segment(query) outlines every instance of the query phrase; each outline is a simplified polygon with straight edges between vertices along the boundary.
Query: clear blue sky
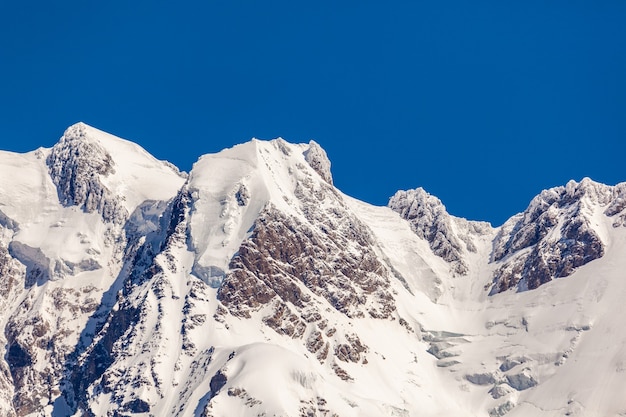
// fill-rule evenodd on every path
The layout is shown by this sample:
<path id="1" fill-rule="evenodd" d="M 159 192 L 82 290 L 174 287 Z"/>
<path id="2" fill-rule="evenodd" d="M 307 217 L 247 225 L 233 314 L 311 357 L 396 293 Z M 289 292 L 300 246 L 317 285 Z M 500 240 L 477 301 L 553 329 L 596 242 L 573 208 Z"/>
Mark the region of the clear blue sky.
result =
<path id="1" fill-rule="evenodd" d="M 626 2 L 622 0 L 584 1 L 542 0 L 506 1 L 497 0 L 379 1 L 110 1 L 9 1 L 0 3 L 0 149 L 26 151 L 54 144 L 68 125 L 81 121 L 139 143 L 158 158 L 167 159 L 187 171 L 200 154 L 215 152 L 254 137 L 266 139 L 281 136 L 292 142 L 318 141 L 329 153 L 336 185 L 350 195 L 382 206 L 396 190 L 421 186 L 441 199 L 452 214 L 499 224 L 522 209 L 540 190 L 586 176 L 610 184 L 626 181 Z"/>

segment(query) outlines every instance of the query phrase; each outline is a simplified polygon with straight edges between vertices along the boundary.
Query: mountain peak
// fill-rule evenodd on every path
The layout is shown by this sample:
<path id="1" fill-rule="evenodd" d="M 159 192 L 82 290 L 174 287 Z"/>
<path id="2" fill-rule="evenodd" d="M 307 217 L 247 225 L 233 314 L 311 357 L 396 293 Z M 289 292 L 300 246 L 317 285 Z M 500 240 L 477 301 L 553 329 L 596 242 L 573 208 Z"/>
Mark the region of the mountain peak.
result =
<path id="1" fill-rule="evenodd" d="M 81 122 L 67 128 L 60 140 L 53 146 L 46 160 L 52 181 L 56 185 L 60 203 L 66 206 L 78 206 L 87 212 L 99 212 L 107 222 L 123 223 L 130 213 L 141 203 L 146 200 L 168 200 L 185 181 L 185 176 L 167 162 L 159 161 L 138 145 L 132 142 L 122 139 Z"/>
<path id="2" fill-rule="evenodd" d="M 93 128 L 92 127 L 85 123 L 81 121 L 79 121 L 67 127 L 64 134 L 67 133 L 74 131 L 84 131 L 89 128 Z"/>
<path id="3" fill-rule="evenodd" d="M 309 166 L 325 181 L 332 186 L 333 182 L 331 171 L 331 163 L 325 150 L 314 140 L 310 140 L 308 144 L 302 143 L 291 143 L 280 137 L 268 140 L 253 138 L 247 143 L 240 144 L 232 148 L 226 149 L 223 151 L 229 151 L 236 148 L 241 150 L 249 148 L 254 145 L 255 149 L 259 151 L 263 149 L 267 154 L 278 150 L 278 154 L 289 157 L 294 153 L 301 153 Z M 247 157 L 256 156 L 255 152 L 244 152 Z"/>
<path id="4" fill-rule="evenodd" d="M 308 209 L 302 201 L 312 191 L 321 197 L 334 198 L 330 165 L 325 152 L 316 144 L 291 144 L 281 138 L 262 140 L 254 138 L 248 142 L 212 154 L 202 155 L 191 170 L 188 185 L 199 213 L 191 216 L 192 243 L 197 253 L 197 270 L 225 270 L 243 240 L 249 233 L 259 215 L 271 205 L 280 211 L 303 219 Z M 217 219 L 207 226 L 204 221 L 207 216 Z"/>
<path id="5" fill-rule="evenodd" d="M 579 183 L 571 179 L 566 185 L 545 190 L 535 197 L 524 212 L 511 218 L 501 227 L 493 246 L 492 260 L 500 266 L 496 271 L 492 293 L 501 292 L 513 287 L 519 290 L 533 289 L 554 279 L 571 275 L 575 269 L 603 256 L 605 252 L 608 232 L 603 224 L 605 216 L 613 218 L 613 228 L 626 223 L 625 209 L 626 183 L 611 186 L 599 183 L 584 177 Z"/>
<path id="6" fill-rule="evenodd" d="M 108 153 L 115 154 L 119 154 L 130 151 L 138 152 L 153 158 L 146 150 L 136 143 L 116 136 L 85 123 L 81 121 L 69 126 L 64 132 L 57 145 L 62 142 L 67 143 L 72 143 L 76 144 L 80 142 L 95 143 L 104 148 Z"/>
<path id="7" fill-rule="evenodd" d="M 97 142 L 93 140 L 87 132 L 88 128 L 84 123 L 78 123 L 69 127 L 59 141 L 52 149 L 47 159 L 50 175 L 57 188 L 60 203 L 66 206 L 77 205 L 87 212 L 99 212 L 106 221 L 122 223 L 128 215 L 100 179 L 115 173 L 115 163 L 109 153 Z"/>
<path id="8" fill-rule="evenodd" d="M 564 187 L 564 193 L 569 197 L 573 199 L 579 199 L 586 197 L 594 204 L 605 205 L 611 201 L 614 187 L 594 181 L 588 177 L 584 177 L 579 183 L 571 179 Z"/>
<path id="9" fill-rule="evenodd" d="M 68 128 L 54 148 L 27 154 L 0 153 L 0 229 L 0 415 L 140 415 L 186 416 L 331 415 L 352 416 L 443 415 L 619 415 L 626 409 L 622 400 L 626 337 L 618 312 L 626 292 L 626 257 L 626 183 L 608 187 L 587 178 L 541 192 L 525 211 L 498 228 L 449 215 L 440 199 L 419 188 L 395 193 L 387 207 L 376 207 L 346 196 L 333 186 L 328 157 L 318 143 L 292 144 L 282 139 L 253 140 L 198 159 L 187 178 L 136 145 L 80 122 Z"/>
<path id="10" fill-rule="evenodd" d="M 106 142 L 106 138 L 110 140 L 113 139 L 121 140 L 123 139 L 117 138 L 110 134 L 100 130 L 81 121 L 70 126 L 64 131 L 63 135 L 58 142 L 70 142 L 74 141 L 95 142 Z"/>

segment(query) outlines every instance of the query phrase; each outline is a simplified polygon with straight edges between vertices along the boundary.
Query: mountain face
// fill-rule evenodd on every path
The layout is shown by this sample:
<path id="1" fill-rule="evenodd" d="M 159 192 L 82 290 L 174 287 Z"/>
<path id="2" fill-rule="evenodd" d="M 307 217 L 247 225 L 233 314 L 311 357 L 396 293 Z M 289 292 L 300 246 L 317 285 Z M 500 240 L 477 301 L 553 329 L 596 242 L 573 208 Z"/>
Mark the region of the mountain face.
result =
<path id="1" fill-rule="evenodd" d="M 155 158 L 136 145 L 80 123 L 69 128 L 54 147 L 21 154 L 0 151 L 0 347 L 0 415 L 7 416 L 419 416 L 594 416 L 625 415 L 626 334 L 619 312 L 626 294 L 626 182 L 612 187 L 586 179 L 539 193 L 525 210 L 499 227 L 450 216 L 441 201 L 422 189 L 398 191 L 385 207 L 376 207 L 348 197 L 333 186 L 329 157 L 317 143 L 294 145 L 281 140 L 247 142 L 213 155 L 201 156 L 188 175 Z"/>

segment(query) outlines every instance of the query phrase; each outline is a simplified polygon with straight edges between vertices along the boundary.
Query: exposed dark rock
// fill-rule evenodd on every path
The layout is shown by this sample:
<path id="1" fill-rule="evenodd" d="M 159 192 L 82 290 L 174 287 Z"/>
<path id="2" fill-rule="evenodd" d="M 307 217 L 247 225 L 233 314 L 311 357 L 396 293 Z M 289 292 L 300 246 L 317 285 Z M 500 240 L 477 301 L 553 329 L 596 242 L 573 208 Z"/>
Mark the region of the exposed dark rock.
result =
<path id="1" fill-rule="evenodd" d="M 245 185 L 241 184 L 235 195 L 236 200 L 239 206 L 246 206 L 248 203 L 250 199 L 250 195 L 249 191 Z"/>
<path id="2" fill-rule="evenodd" d="M 263 322 L 280 334 L 286 335 L 293 338 L 301 338 L 306 329 L 306 324 L 295 314 L 291 310 L 285 303 L 275 303 L 274 313 L 271 315 L 263 318 Z"/>
<path id="3" fill-rule="evenodd" d="M 306 346 L 308 351 L 312 353 L 318 352 L 324 345 L 324 340 L 323 336 L 321 332 L 315 329 L 308 337 Z"/>
<path id="4" fill-rule="evenodd" d="M 333 185 L 333 181 L 330 169 L 331 165 L 326 153 L 322 147 L 314 141 L 312 139 L 309 143 L 309 149 L 304 152 L 305 159 L 310 166 L 329 184 Z"/>
<path id="5" fill-rule="evenodd" d="M 243 400 L 244 404 L 249 407 L 253 407 L 253 406 L 261 404 L 262 402 L 250 396 L 246 390 L 242 388 L 236 387 L 232 387 L 227 390 L 227 395 L 233 397 L 237 397 Z"/>
<path id="6" fill-rule="evenodd" d="M 345 381 L 352 381 L 353 379 L 344 369 L 340 367 L 335 363 L 333 363 L 332 368 L 336 375 L 340 378 Z"/>
<path id="7" fill-rule="evenodd" d="M 357 363 L 361 361 L 361 353 L 366 352 L 367 350 L 366 346 L 363 345 L 357 335 L 346 335 L 347 343 L 341 344 L 335 346 L 335 357 L 340 360 L 344 362 L 352 362 Z"/>
<path id="8" fill-rule="evenodd" d="M 21 416 L 36 412 L 39 408 L 42 401 L 49 401 L 55 393 L 45 388 L 44 382 L 54 377 L 54 368 L 55 364 L 44 364 L 43 369 L 36 369 L 31 365 L 34 365 L 34 356 L 41 347 L 38 343 L 28 345 L 26 341 L 31 338 L 26 335 L 21 336 L 19 330 L 14 323 L 10 323 L 5 331 L 9 344 L 5 359 L 10 371 L 14 387 L 12 402 L 16 415 Z"/>
<path id="9" fill-rule="evenodd" d="M 306 343 L 307 350 L 312 353 L 316 354 L 317 359 L 322 363 L 325 361 L 328 356 L 330 346 L 329 342 L 326 342 L 322 333 L 318 330 L 314 330 L 309 336 Z"/>
<path id="10" fill-rule="evenodd" d="M 12 392 L 13 396 L 12 401 L 15 412 L 18 416 L 30 414 L 40 409 L 42 403 L 50 402 L 60 393 L 55 383 L 60 379 L 63 371 L 63 364 L 71 349 L 66 339 L 73 334 L 72 330 L 65 328 L 62 316 L 55 320 L 56 327 L 51 329 L 51 323 L 40 314 L 23 315 L 19 312 L 28 311 L 32 306 L 30 297 L 26 297 L 16 311 L 9 318 L 4 331 L 8 346 L 8 350 L 5 359 L 11 375 L 13 385 Z M 74 300 L 68 300 L 68 304 L 74 306 Z M 67 311 L 64 307 L 59 311 Z"/>
<path id="11" fill-rule="evenodd" d="M 132 400 L 124 405 L 123 409 L 132 413 L 146 413 L 150 411 L 150 405 L 145 401 L 141 399 L 137 398 Z"/>
<path id="12" fill-rule="evenodd" d="M 20 285 L 24 287 L 24 280 L 23 273 L 20 269 L 20 265 L 10 254 L 7 248 L 0 242 L 0 278 L 0 300 L 10 300 L 10 294 L 14 292 Z"/>
<path id="13" fill-rule="evenodd" d="M 60 141 L 54 146 L 47 160 L 50 175 L 57 188 L 59 200 L 64 206 L 78 206 L 86 212 L 99 212 L 105 221 L 119 224 L 123 224 L 129 214 L 120 202 L 119 197 L 115 196 L 101 182 L 100 177 L 114 173 L 114 162 L 111 157 L 101 145 L 88 138 L 85 125 L 79 123 L 67 129 Z"/>
<path id="14" fill-rule="evenodd" d="M 626 183 L 617 184 L 613 189 L 612 197 L 609 204 L 604 212 L 605 215 L 611 217 L 615 216 L 621 213 L 625 214 L 626 206 Z"/>
<path id="15" fill-rule="evenodd" d="M 414 190 L 399 191 L 389 200 L 388 207 L 400 214 L 400 216 L 409 222 L 413 231 L 420 237 L 426 240 L 434 254 L 442 258 L 451 264 L 453 272 L 464 276 L 468 271 L 468 266 L 463 257 L 463 251 L 461 242 L 465 243 L 465 249 L 474 253 L 476 249 L 471 236 L 487 233 L 490 229 L 489 224 L 480 222 L 472 222 L 462 219 L 455 219 L 447 213 L 445 207 L 439 199 L 429 194 L 420 187 Z M 452 221 L 457 221 L 466 234 L 459 236 L 453 230 Z"/>
<path id="16" fill-rule="evenodd" d="M 494 242 L 493 261 L 501 261 L 501 266 L 496 270 L 491 295 L 513 288 L 520 290 L 534 289 L 554 279 L 571 275 L 575 269 L 603 256 L 605 246 L 590 224 L 587 212 L 586 199 L 596 201 L 606 201 L 602 193 L 607 191 L 598 184 L 583 181 L 579 184 L 571 183 L 566 187 L 560 187 L 545 191 L 535 198 L 525 212 L 513 218 L 503 226 Z"/>
<path id="17" fill-rule="evenodd" d="M 492 257 L 494 261 L 498 261 L 511 254 L 523 249 L 531 246 L 537 243 L 547 235 L 551 229 L 557 225 L 558 221 L 558 211 L 549 209 L 558 203 L 558 195 L 552 190 L 543 191 L 543 192 L 532 201 L 528 209 L 521 215 L 514 217 L 505 224 L 496 238 Z"/>
<path id="18" fill-rule="evenodd" d="M 226 385 L 227 381 L 227 376 L 220 370 L 212 377 L 209 384 L 211 393 L 210 398 L 212 398 L 216 396 L 222 388 Z"/>
<path id="19" fill-rule="evenodd" d="M 387 318 L 394 309 L 391 296 L 387 291 L 388 283 L 385 269 L 367 243 L 370 236 L 355 235 L 356 245 L 332 228 L 321 233 L 292 217 L 286 215 L 269 206 L 260 216 L 255 225 L 253 234 L 242 246 L 231 262 L 229 273 L 218 293 L 219 300 L 235 315 L 248 317 L 250 311 L 268 303 L 275 297 L 300 309 L 304 308 L 310 298 L 309 291 L 326 299 L 332 307 L 348 315 L 363 315 L 360 308 L 370 296 L 375 300 L 369 312 L 370 316 Z M 350 246 L 355 247 L 359 252 L 349 251 Z"/>
<path id="20" fill-rule="evenodd" d="M 32 365 L 32 359 L 29 353 L 18 343 L 12 343 L 9 347 L 7 352 L 6 359 L 12 369 L 22 368 L 28 366 Z"/>
<path id="21" fill-rule="evenodd" d="M 87 388 L 94 382 L 99 379 L 115 360 L 115 354 L 114 345 L 129 329 L 138 322 L 140 318 L 138 309 L 131 306 L 125 306 L 111 313 L 104 329 L 102 336 L 94 346 L 90 348 L 89 353 L 80 365 L 73 369 L 70 380 L 73 387 L 75 397 L 80 403 L 87 391 Z"/>
<path id="22" fill-rule="evenodd" d="M 311 399 L 308 401 L 301 400 L 302 406 L 299 411 L 299 417 L 340 417 L 336 414 L 327 409 L 327 401 L 320 397 L 315 398 L 317 399 Z"/>

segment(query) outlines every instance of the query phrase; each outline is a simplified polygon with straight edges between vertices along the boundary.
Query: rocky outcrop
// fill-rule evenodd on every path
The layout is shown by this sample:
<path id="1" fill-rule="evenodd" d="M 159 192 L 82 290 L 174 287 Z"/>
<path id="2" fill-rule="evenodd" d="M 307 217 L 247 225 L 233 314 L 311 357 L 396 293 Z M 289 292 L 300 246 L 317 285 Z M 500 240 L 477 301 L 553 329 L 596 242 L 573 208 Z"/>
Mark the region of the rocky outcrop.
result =
<path id="1" fill-rule="evenodd" d="M 68 128 L 61 139 L 52 149 L 46 161 L 49 168 L 49 173 L 57 189 L 59 200 L 64 206 L 78 206 L 87 213 L 96 212 L 100 213 L 105 221 L 119 224 L 123 224 L 129 214 L 119 200 L 102 182 L 101 178 L 113 174 L 115 164 L 110 155 L 102 146 L 88 137 L 85 124 L 79 123 Z"/>
<path id="2" fill-rule="evenodd" d="M 422 187 L 413 190 L 399 191 L 389 200 L 388 207 L 395 211 L 403 218 L 409 222 L 413 231 L 428 242 L 433 253 L 451 264 L 451 269 L 455 274 L 464 275 L 468 273 L 468 265 L 464 257 L 464 252 L 475 252 L 476 248 L 473 242 L 473 237 L 490 233 L 491 228 L 489 224 L 484 222 L 474 222 L 455 218 L 449 215 L 441 201 L 437 198 L 429 194 Z"/>
<path id="3" fill-rule="evenodd" d="M 329 184 L 317 181 L 303 170 L 293 193 L 297 199 L 298 214 L 286 213 L 270 203 L 258 216 L 249 238 L 245 240 L 231 261 L 228 272 L 218 292 L 218 299 L 230 314 L 243 318 L 250 318 L 260 313 L 264 324 L 280 334 L 293 339 L 302 339 L 306 347 L 322 363 L 331 357 L 341 361 L 357 362 L 365 360 L 363 354 L 367 348 L 356 335 L 338 334 L 336 328 L 329 326 L 323 312 L 329 309 L 350 318 L 392 319 L 395 312 L 395 305 L 390 291 L 389 270 L 379 259 L 374 249 L 374 241 L 368 228 L 350 212 L 339 194 Z M 349 379 L 347 373 L 336 365 L 342 376 Z"/>
<path id="4" fill-rule="evenodd" d="M 259 214 L 250 237 L 242 245 L 231 261 L 230 270 L 218 292 L 218 298 L 232 314 L 247 317 L 254 311 L 276 299 L 286 305 L 279 310 L 288 312 L 292 309 L 304 311 L 312 297 L 321 297 L 334 309 L 350 317 L 390 318 L 394 310 L 393 299 L 389 291 L 389 274 L 387 269 L 379 260 L 373 248 L 373 239 L 367 227 L 350 212 L 342 198 L 330 184 L 316 181 L 307 170 L 301 169 L 295 175 L 298 179 L 294 192 L 299 216 L 285 213 L 270 204 Z M 282 328 L 274 318 L 265 321 L 277 329 Z M 282 315 L 282 321 L 289 320 L 290 314 Z"/>
<path id="5" fill-rule="evenodd" d="M 391 296 L 388 291 L 388 278 L 386 269 L 378 260 L 368 242 L 369 236 L 360 234 L 354 229 L 350 232 L 357 241 L 349 239 L 336 230 L 319 225 L 322 230 L 315 230 L 311 226 L 281 212 L 270 206 L 261 215 L 255 224 L 251 237 L 243 244 L 231 263 L 230 271 L 218 293 L 218 299 L 236 316 L 250 317 L 251 312 L 277 298 L 289 306 L 303 310 L 313 295 L 321 297 L 333 308 L 351 317 L 364 317 L 389 318 L 394 309 Z M 275 319 L 266 321 L 274 324 Z"/>
<path id="6" fill-rule="evenodd" d="M 13 387 L 13 406 L 18 417 L 39 411 L 43 404 L 51 404 L 61 393 L 60 381 L 62 380 L 65 370 L 64 366 L 72 351 L 79 335 L 73 324 L 73 317 L 92 314 L 99 303 L 92 297 L 95 288 L 85 287 L 81 289 L 67 288 L 57 288 L 49 292 L 46 297 L 34 298 L 32 294 L 24 299 L 6 325 L 5 332 L 8 348 L 6 359 L 12 377 Z"/>
<path id="7" fill-rule="evenodd" d="M 332 175 L 330 170 L 331 164 L 324 149 L 317 143 L 312 140 L 309 143 L 309 149 L 304 152 L 305 159 L 310 166 L 329 184 L 332 185 L 333 183 Z"/>
<path id="8" fill-rule="evenodd" d="M 0 360 L 0 415 L 4 415 L 12 417 L 16 415 L 16 410 L 13 404 L 13 394 L 15 381 L 14 376 L 15 371 L 19 365 L 24 366 L 28 363 L 28 357 L 20 358 L 21 354 L 19 345 L 9 341 L 3 331 L 0 335 L 0 345 L 6 346 L 6 353 Z M 2 242 L 0 242 L 0 311 L 6 312 L 11 310 L 13 304 L 22 292 L 24 287 L 24 269 L 17 261 L 10 256 L 9 252 Z"/>
<path id="9" fill-rule="evenodd" d="M 614 200 L 612 188 L 586 179 L 580 183 L 570 182 L 566 187 L 559 187 L 544 191 L 532 200 L 528 208 L 521 214 L 514 217 L 503 225 L 493 244 L 492 261 L 500 264 L 495 273 L 494 282 L 491 290 L 492 294 L 515 288 L 519 290 L 534 289 L 554 279 L 571 275 L 575 269 L 603 256 L 604 252 L 604 245 L 600 237 L 591 224 L 594 207 L 607 205 Z"/>
<path id="10" fill-rule="evenodd" d="M 613 227 L 626 227 L 626 183 L 620 183 L 613 187 L 612 197 L 610 202 L 604 212 L 604 214 L 614 219 L 613 223 Z"/>

